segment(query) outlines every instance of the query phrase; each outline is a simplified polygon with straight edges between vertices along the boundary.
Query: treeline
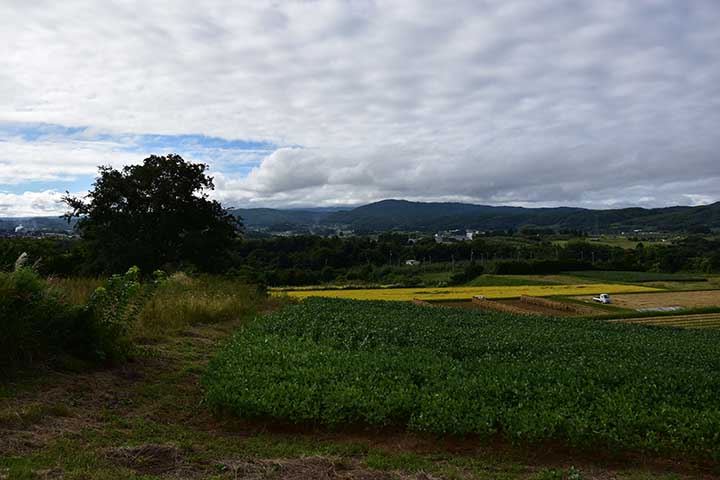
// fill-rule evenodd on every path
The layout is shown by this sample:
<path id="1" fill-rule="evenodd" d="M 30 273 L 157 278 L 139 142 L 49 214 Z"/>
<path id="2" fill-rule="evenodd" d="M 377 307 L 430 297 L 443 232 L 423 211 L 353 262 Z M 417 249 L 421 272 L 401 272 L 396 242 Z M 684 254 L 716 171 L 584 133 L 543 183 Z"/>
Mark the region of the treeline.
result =
<path id="1" fill-rule="evenodd" d="M 472 264 L 475 272 L 506 274 L 549 274 L 573 270 L 627 270 L 632 271 L 720 273 L 720 241 L 693 236 L 671 244 L 638 244 L 633 250 L 589 242 L 580 238 L 560 245 L 543 238 L 507 237 L 491 237 L 449 244 L 440 244 L 431 239 L 414 240 L 403 234 L 384 234 L 377 237 L 326 238 L 315 236 L 276 237 L 268 239 L 237 239 L 219 260 L 211 265 L 195 266 L 197 270 L 236 276 L 267 285 L 304 285 L 338 281 L 361 282 L 392 282 L 392 274 L 402 278 L 412 277 L 415 273 L 445 270 L 455 264 L 460 271 Z M 103 274 L 101 264 L 94 260 L 82 239 L 0 239 L 0 268 L 8 270 L 21 253 L 26 252 L 42 274 L 63 276 Z M 419 260 L 420 266 L 405 266 L 406 260 Z"/>

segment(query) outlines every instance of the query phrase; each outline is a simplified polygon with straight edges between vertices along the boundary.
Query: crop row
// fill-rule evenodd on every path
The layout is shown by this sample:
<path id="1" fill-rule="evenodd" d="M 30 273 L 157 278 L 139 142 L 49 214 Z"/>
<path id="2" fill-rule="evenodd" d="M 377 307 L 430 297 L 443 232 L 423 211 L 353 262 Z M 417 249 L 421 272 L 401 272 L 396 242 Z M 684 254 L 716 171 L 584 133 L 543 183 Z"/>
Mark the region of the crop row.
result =
<path id="1" fill-rule="evenodd" d="M 673 315 L 667 316 L 628 318 L 624 319 L 612 320 L 609 322 L 626 323 L 631 323 L 647 325 L 686 328 L 720 329 L 720 313 L 709 313 L 707 314 Z"/>
<path id="2" fill-rule="evenodd" d="M 427 432 L 501 437 L 522 442 L 556 441 L 580 447 L 683 453 L 706 458 L 720 457 L 720 332 L 679 330 L 573 319 L 526 317 L 448 309 L 425 308 L 398 302 L 364 302 L 330 299 L 311 299 L 255 321 L 243 328 L 212 362 L 204 381 L 207 401 L 214 409 L 245 417 L 278 419 L 291 422 L 339 426 L 345 424 L 400 427 Z"/>

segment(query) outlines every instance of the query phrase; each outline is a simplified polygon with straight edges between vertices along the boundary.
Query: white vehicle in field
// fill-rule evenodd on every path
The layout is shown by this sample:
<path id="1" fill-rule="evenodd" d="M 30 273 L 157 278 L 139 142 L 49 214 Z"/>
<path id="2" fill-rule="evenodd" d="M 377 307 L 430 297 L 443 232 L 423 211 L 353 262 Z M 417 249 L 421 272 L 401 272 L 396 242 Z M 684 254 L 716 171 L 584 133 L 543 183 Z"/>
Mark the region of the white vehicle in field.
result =
<path id="1" fill-rule="evenodd" d="M 611 295 L 605 294 L 600 294 L 599 296 L 593 297 L 593 301 L 604 304 L 608 304 L 612 303 L 610 296 Z"/>

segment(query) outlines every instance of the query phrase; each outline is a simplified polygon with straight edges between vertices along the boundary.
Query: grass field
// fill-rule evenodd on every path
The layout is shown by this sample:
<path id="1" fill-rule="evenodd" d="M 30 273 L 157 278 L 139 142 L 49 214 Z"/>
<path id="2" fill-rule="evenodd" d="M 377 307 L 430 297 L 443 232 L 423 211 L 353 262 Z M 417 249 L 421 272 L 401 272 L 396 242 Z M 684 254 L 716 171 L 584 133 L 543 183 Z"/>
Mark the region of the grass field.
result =
<path id="1" fill-rule="evenodd" d="M 207 401 L 214 409 L 246 418 L 273 419 L 308 425 L 371 425 L 447 434 L 473 434 L 485 438 L 503 438 L 522 443 L 556 442 L 582 449 L 614 451 L 625 450 L 720 460 L 720 332 L 665 329 L 582 320 L 477 313 L 461 309 L 429 308 L 394 302 L 360 302 L 332 299 L 312 299 L 255 322 L 238 333 L 211 364 L 205 379 Z"/>
<path id="2" fill-rule="evenodd" d="M 648 287 L 616 284 L 580 284 L 578 285 L 544 285 L 510 286 L 464 287 L 422 288 L 363 289 L 333 290 L 286 290 L 276 289 L 272 291 L 277 295 L 286 295 L 291 298 L 300 299 L 311 297 L 320 297 L 362 300 L 375 300 L 408 301 L 415 299 L 431 301 L 436 300 L 468 300 L 475 296 L 481 295 L 490 298 L 514 298 L 523 295 L 537 296 L 574 295 L 608 293 L 654 292 L 659 290 Z"/>
<path id="3" fill-rule="evenodd" d="M 465 286 L 537 286 L 558 285 L 563 283 L 552 279 L 539 278 L 542 276 L 526 276 L 500 275 L 484 274 L 465 284 Z"/>
<path id="4" fill-rule="evenodd" d="M 566 273 L 573 276 L 583 278 L 589 278 L 605 282 L 641 283 L 654 282 L 691 282 L 695 283 L 702 282 L 706 282 L 707 278 L 703 276 L 673 273 L 640 272 L 628 271 L 574 271 Z"/>

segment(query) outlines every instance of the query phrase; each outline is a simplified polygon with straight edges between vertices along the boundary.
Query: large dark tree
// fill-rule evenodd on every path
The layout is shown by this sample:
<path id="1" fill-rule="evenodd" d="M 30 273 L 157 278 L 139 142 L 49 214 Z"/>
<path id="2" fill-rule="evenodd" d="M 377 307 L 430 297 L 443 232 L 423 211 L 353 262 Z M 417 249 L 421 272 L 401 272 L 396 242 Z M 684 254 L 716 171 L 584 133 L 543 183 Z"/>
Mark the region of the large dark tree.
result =
<path id="1" fill-rule="evenodd" d="M 151 156 L 138 165 L 130 165 L 118 170 L 108 166 L 99 167 L 99 175 L 88 195 L 83 198 L 66 195 L 63 199 L 72 211 L 66 214 L 66 218 L 80 217 L 77 226 L 97 270 L 108 272 L 122 271 L 135 264 L 146 272 L 159 268 L 184 268 L 190 266 L 207 271 L 222 269 L 225 254 L 241 228 L 237 219 L 224 210 L 218 202 L 208 198 L 208 192 L 214 188 L 213 179 L 206 174 L 207 165 L 187 162 L 178 155 L 171 154 L 166 156 Z"/>

